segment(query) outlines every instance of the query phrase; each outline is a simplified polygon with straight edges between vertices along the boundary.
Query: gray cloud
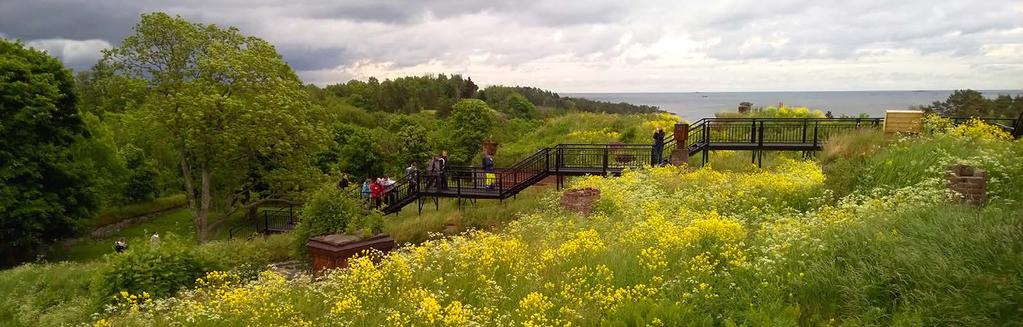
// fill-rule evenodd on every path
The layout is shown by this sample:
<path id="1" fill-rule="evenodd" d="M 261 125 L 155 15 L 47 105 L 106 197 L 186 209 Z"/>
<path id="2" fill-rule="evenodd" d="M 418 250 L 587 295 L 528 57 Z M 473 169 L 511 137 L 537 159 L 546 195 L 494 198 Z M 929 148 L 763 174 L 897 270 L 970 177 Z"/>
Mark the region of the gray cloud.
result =
<path id="1" fill-rule="evenodd" d="M 685 2 L 668 0 L 643 2 L 597 1 L 433 0 L 428 1 L 202 0 L 159 1 L 154 0 L 32 0 L 0 2 L 0 34 L 21 39 L 58 57 L 77 70 L 93 64 L 101 48 L 116 44 L 131 31 L 140 13 L 158 11 L 180 15 L 192 21 L 237 26 L 244 32 L 273 42 L 286 60 L 305 78 L 320 82 L 331 82 L 372 73 L 408 73 L 426 69 L 466 73 L 481 71 L 500 75 L 488 78 L 498 80 L 517 71 L 548 72 L 566 77 L 549 77 L 552 83 L 586 83 L 600 88 L 620 81 L 614 74 L 637 72 L 652 76 L 667 76 L 712 66 L 724 71 L 754 62 L 857 65 L 874 61 L 898 62 L 908 55 L 943 60 L 967 61 L 959 75 L 979 74 L 996 64 L 1019 67 L 1023 59 L 1003 55 L 1023 46 L 1023 5 L 1016 0 L 911 0 L 894 2 L 887 0 L 810 1 L 806 0 Z M 605 71 L 607 76 L 591 75 L 585 82 L 574 79 L 584 71 Z M 886 77 L 922 76 L 912 72 L 895 72 Z"/>

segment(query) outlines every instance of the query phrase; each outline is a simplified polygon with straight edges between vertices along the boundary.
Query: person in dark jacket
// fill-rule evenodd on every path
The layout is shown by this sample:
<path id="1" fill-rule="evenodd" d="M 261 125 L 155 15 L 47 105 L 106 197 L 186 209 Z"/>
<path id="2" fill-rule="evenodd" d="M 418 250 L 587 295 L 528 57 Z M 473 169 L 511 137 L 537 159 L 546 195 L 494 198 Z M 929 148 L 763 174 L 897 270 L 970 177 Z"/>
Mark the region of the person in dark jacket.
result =
<path id="1" fill-rule="evenodd" d="M 653 135 L 653 145 L 652 154 L 651 165 L 656 166 L 661 164 L 662 158 L 661 159 L 664 146 L 665 133 L 661 127 L 658 127 L 655 131 Z"/>
<path id="2" fill-rule="evenodd" d="M 484 172 L 483 176 L 484 180 L 484 183 L 488 189 L 493 189 L 494 183 L 496 176 L 494 173 L 494 162 L 492 157 L 489 153 L 484 153 L 481 166 Z"/>

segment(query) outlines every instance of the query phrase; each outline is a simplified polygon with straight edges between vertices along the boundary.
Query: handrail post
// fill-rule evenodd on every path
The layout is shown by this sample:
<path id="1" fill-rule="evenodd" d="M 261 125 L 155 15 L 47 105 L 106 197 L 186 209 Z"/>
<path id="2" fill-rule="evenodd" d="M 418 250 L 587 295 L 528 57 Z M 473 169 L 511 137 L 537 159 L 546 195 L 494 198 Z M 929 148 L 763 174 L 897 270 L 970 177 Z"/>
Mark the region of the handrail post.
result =
<path id="1" fill-rule="evenodd" d="M 813 148 L 816 149 L 818 145 L 819 141 L 818 140 L 818 130 L 819 122 L 815 122 L 813 137 Z"/>
<path id="2" fill-rule="evenodd" d="M 608 172 L 609 150 L 610 145 L 605 144 L 603 154 L 603 160 L 602 164 L 603 168 L 603 175 L 605 175 L 606 176 Z"/>
<path id="3" fill-rule="evenodd" d="M 801 144 L 806 144 L 807 138 L 808 119 L 806 118 L 804 118 L 803 122 L 802 135 L 802 139 Z"/>
<path id="4" fill-rule="evenodd" d="M 263 232 L 266 233 L 270 232 L 269 231 L 269 220 L 268 211 L 265 211 L 264 209 L 264 228 Z"/>
<path id="5" fill-rule="evenodd" d="M 760 121 L 760 124 L 758 129 L 757 142 L 758 148 L 762 148 L 763 147 L 764 139 L 764 121 Z"/>
<path id="6" fill-rule="evenodd" d="M 756 142 L 757 128 L 757 121 L 754 117 L 751 121 L 750 143 L 754 143 Z"/>

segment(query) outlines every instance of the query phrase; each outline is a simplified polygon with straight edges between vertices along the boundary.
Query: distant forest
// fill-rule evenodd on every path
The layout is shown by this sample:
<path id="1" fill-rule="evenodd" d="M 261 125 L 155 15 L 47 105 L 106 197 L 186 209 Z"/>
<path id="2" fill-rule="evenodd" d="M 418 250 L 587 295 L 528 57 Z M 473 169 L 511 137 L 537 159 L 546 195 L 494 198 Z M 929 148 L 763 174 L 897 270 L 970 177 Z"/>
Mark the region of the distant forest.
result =
<path id="1" fill-rule="evenodd" d="M 380 111 L 394 113 L 414 113 L 425 110 L 435 110 L 442 116 L 446 116 L 453 105 L 460 99 L 473 98 L 480 99 L 498 111 L 525 118 L 534 118 L 538 115 L 547 115 L 573 111 L 628 114 L 653 113 L 659 111 L 659 107 L 624 103 L 616 103 L 569 97 L 563 97 L 554 92 L 534 87 L 513 86 L 490 86 L 481 90 L 468 76 L 439 74 L 421 76 L 403 77 L 381 81 L 372 77 L 366 81 L 352 80 L 346 83 L 331 84 L 323 88 L 312 85 L 307 86 L 313 95 L 322 98 L 329 96 L 341 98 L 352 105 L 370 111 Z"/>

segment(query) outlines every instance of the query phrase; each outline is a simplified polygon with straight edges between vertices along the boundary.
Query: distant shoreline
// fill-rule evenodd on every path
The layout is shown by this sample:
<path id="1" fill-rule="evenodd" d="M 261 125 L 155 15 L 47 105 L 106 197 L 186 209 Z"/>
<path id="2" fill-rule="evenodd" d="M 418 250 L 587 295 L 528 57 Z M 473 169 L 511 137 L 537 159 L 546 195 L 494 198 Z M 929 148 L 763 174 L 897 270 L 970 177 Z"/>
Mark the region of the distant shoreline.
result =
<path id="1" fill-rule="evenodd" d="M 673 113 L 688 119 L 695 119 L 713 117 L 715 113 L 736 111 L 740 102 L 752 102 L 754 107 L 767 107 L 782 104 L 792 107 L 804 107 L 832 112 L 835 116 L 846 115 L 853 116 L 865 113 L 873 117 L 881 117 L 886 109 L 905 109 L 915 106 L 928 105 L 936 101 L 943 101 L 955 90 L 912 90 L 910 91 L 791 91 L 707 92 L 696 91 L 688 92 L 627 92 L 605 93 L 558 93 L 562 96 L 577 97 L 600 101 L 623 102 L 639 105 L 657 106 L 662 111 Z M 992 98 L 1002 94 L 1023 96 L 1023 90 L 979 90 L 987 97 Z"/>

